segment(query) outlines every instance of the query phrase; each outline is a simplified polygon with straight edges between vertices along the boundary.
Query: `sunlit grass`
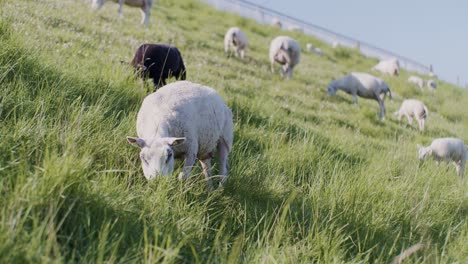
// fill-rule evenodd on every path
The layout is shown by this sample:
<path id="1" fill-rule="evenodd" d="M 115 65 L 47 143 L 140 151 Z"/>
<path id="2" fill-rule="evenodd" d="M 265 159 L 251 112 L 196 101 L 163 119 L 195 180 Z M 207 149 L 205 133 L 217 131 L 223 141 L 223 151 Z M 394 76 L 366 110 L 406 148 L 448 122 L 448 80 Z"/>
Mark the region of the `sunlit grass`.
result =
<path id="1" fill-rule="evenodd" d="M 266 263 L 355 262 L 388 263 L 403 250 L 419 242 L 427 246 L 410 258 L 412 262 L 445 263 L 468 261 L 467 184 L 456 176 L 454 167 L 437 167 L 431 160 L 421 164 L 417 161 L 416 143 L 429 144 L 434 137 L 457 136 L 468 142 L 467 93 L 441 81 L 436 92 L 421 91 L 406 81 L 410 73 L 404 72 L 397 78 L 382 76 L 394 91 L 394 101 L 386 100 L 387 116 L 383 122 L 378 119 L 377 102 L 361 99 L 355 107 L 349 94 L 339 93 L 333 97 L 326 96 L 326 87 L 331 80 L 353 71 L 368 71 L 377 60 L 362 57 L 354 50 L 342 48 L 335 50 L 314 38 L 260 25 L 234 15 L 221 13 L 195 0 L 162 1 L 154 7 L 148 30 L 139 27 L 139 10 L 125 7 L 123 19 L 118 19 L 115 3 L 107 3 L 100 11 L 91 11 L 88 1 L 24 1 L 2 0 L 0 31 L 0 225 L 0 258 L 3 263 L 46 262 L 111 262 Z M 146 93 L 132 74 L 132 69 L 119 61 L 130 61 L 136 48 L 143 42 L 163 42 L 177 45 L 186 61 L 188 80 L 214 87 L 232 108 L 235 126 L 235 142 L 230 158 L 230 173 L 225 189 L 206 192 L 206 183 L 197 166 L 188 182 L 179 182 L 174 176 L 147 182 L 142 175 L 137 150 L 126 143 L 125 135 L 135 135 L 136 114 Z M 327 56 L 320 57 L 305 51 L 291 81 L 281 80 L 278 68 L 273 75 L 269 69 L 268 46 L 271 39 L 280 34 L 293 36 L 304 46 L 309 42 L 322 49 Z M 391 116 L 405 98 L 420 98 L 428 107 L 430 112 L 425 133 Z M 250 40 L 245 61 L 223 54 L 223 35 L 230 26 L 241 26 Z"/>

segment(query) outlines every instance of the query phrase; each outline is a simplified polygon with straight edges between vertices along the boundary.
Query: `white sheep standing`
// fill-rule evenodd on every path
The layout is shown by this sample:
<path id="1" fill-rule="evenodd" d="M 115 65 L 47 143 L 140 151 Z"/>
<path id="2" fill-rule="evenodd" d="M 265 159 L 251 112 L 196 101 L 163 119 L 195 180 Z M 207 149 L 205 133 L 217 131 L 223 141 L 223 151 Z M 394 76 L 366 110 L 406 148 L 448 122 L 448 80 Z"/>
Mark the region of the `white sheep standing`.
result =
<path id="1" fill-rule="evenodd" d="M 313 45 L 314 44 L 308 43 L 306 45 L 306 50 L 309 52 L 313 52 L 315 49 Z"/>
<path id="2" fill-rule="evenodd" d="M 374 71 L 379 71 L 385 74 L 387 74 L 393 76 L 398 76 L 400 71 L 400 67 L 399 62 L 397 59 L 391 59 L 387 60 L 383 60 L 381 61 L 371 69 Z"/>
<path id="3" fill-rule="evenodd" d="M 300 62 L 301 48 L 298 42 L 290 37 L 284 36 L 279 36 L 272 40 L 270 44 L 269 56 L 271 64 L 271 71 L 274 72 L 274 63 L 277 62 L 281 65 L 281 76 L 284 76 L 285 73 L 288 80 L 291 78 L 294 67 Z"/>
<path id="4" fill-rule="evenodd" d="M 140 157 L 145 177 L 150 180 L 157 176 L 165 176 L 173 174 L 174 164 L 174 159 L 184 159 L 183 171 L 179 174 L 179 179 L 187 179 L 195 162 L 199 160 L 208 182 L 208 187 L 212 190 L 211 173 L 211 160 L 216 147 L 220 164 L 221 186 L 226 181 L 228 169 L 228 155 L 232 148 L 233 140 L 233 125 L 232 114 L 215 89 L 186 81 L 178 81 L 165 86 L 145 98 L 138 113 L 136 125 L 138 137 L 127 137 L 128 142 L 141 148 Z"/>
<path id="5" fill-rule="evenodd" d="M 462 140 L 457 138 L 439 138 L 433 140 L 430 146 L 424 147 L 417 143 L 419 154 L 419 159 L 423 160 L 428 157 L 432 156 L 436 161 L 438 167 L 443 159 L 447 164 L 451 161 L 455 164 L 457 174 L 463 178 L 464 174 L 467 155 L 466 147 Z"/>
<path id="6" fill-rule="evenodd" d="M 339 79 L 332 81 L 328 86 L 328 95 L 331 96 L 336 94 L 337 90 L 341 90 L 353 96 L 353 100 L 354 104 L 357 104 L 357 96 L 369 99 L 374 99 L 379 103 L 380 111 L 380 118 L 384 120 L 385 112 L 384 100 L 387 92 L 390 94 L 390 98 L 392 98 L 390 87 L 381 79 L 367 73 L 363 73 L 353 72 Z"/>
<path id="7" fill-rule="evenodd" d="M 417 76 L 411 76 L 408 78 L 408 82 L 416 84 L 421 90 L 423 89 L 424 85 L 424 80 L 421 78 Z"/>
<path id="8" fill-rule="evenodd" d="M 245 54 L 245 50 L 248 44 L 247 39 L 244 33 L 240 28 L 236 27 L 232 27 L 226 32 L 224 40 L 224 48 L 226 53 L 228 52 L 231 45 L 232 45 L 232 49 L 234 50 L 236 58 L 240 56 L 243 60 Z"/>
<path id="9" fill-rule="evenodd" d="M 418 122 L 420 132 L 424 130 L 425 122 L 428 116 L 428 110 L 424 103 L 418 100 L 414 99 L 406 99 L 408 100 L 404 100 L 400 108 L 396 113 L 394 114 L 398 116 L 398 120 L 401 121 L 402 116 L 406 116 L 407 119 L 410 125 L 412 124 L 412 117 L 414 117 Z"/>
<path id="10" fill-rule="evenodd" d="M 437 83 L 433 80 L 431 79 L 427 81 L 427 86 L 430 90 L 434 92 L 437 87 Z"/>
<path id="11" fill-rule="evenodd" d="M 122 9 L 124 4 L 134 7 L 138 7 L 141 9 L 142 17 L 141 24 L 142 24 L 146 27 L 148 27 L 149 19 L 151 10 L 154 0 L 111 0 L 119 4 L 118 13 L 120 18 L 124 17 L 123 16 Z M 92 0 L 92 8 L 96 9 L 100 9 L 104 4 L 107 0 Z"/>

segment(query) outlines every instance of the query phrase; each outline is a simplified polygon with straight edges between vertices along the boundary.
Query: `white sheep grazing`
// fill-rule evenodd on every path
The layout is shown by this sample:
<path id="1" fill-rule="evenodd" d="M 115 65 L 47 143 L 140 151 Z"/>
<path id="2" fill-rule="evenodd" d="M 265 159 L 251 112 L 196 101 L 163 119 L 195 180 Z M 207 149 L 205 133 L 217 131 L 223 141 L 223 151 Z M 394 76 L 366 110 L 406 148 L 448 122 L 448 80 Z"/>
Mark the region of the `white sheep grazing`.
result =
<path id="1" fill-rule="evenodd" d="M 281 65 L 281 76 L 284 76 L 285 73 L 288 80 L 291 78 L 294 67 L 300 62 L 301 48 L 298 42 L 290 37 L 284 36 L 279 36 L 272 40 L 270 45 L 269 56 L 271 64 L 271 71 L 274 72 L 274 63 L 277 62 Z"/>
<path id="2" fill-rule="evenodd" d="M 432 79 L 427 81 L 427 86 L 431 91 L 435 91 L 435 90 L 437 87 L 437 83 L 433 80 Z"/>
<path id="3" fill-rule="evenodd" d="M 320 56 L 324 56 L 325 55 L 323 51 L 319 48 L 314 48 L 313 52 L 318 55 Z"/>
<path id="4" fill-rule="evenodd" d="M 372 68 L 372 70 L 377 71 L 379 71 L 385 74 L 387 74 L 393 76 L 398 76 L 400 71 L 399 61 L 396 59 L 388 59 L 390 60 L 385 60 L 381 61 L 376 65 Z"/>
<path id="5" fill-rule="evenodd" d="M 334 49 L 339 47 L 340 45 L 338 41 L 333 41 L 331 45 L 333 47 L 331 48 L 335 48 Z"/>
<path id="6" fill-rule="evenodd" d="M 280 20 L 278 19 L 280 18 L 273 18 L 273 19 L 271 23 L 272 26 L 276 27 L 281 29 L 282 28 L 282 24 Z"/>
<path id="7" fill-rule="evenodd" d="M 211 171 L 211 160 L 216 147 L 220 164 L 221 185 L 225 183 L 227 177 L 228 163 L 228 155 L 232 148 L 233 140 L 233 123 L 231 110 L 227 107 L 215 89 L 186 81 L 178 81 L 165 86 L 145 98 L 139 111 L 136 125 L 138 137 L 127 137 L 128 142 L 141 148 L 140 156 L 145 177 L 150 180 L 157 176 L 167 176 L 173 173 L 175 158 L 184 160 L 183 171 L 179 174 L 179 179 L 187 179 L 196 160 L 200 161 L 204 173 L 208 181 L 208 188 L 213 189 L 210 177 Z"/>
<path id="8" fill-rule="evenodd" d="M 407 119 L 410 125 L 412 124 L 412 117 L 414 117 L 418 122 L 420 132 L 424 130 L 425 122 L 428 116 L 428 110 L 424 103 L 418 100 L 414 99 L 406 99 L 408 100 L 404 100 L 400 108 L 396 113 L 394 114 L 398 116 L 398 120 L 401 121 L 402 116 L 406 116 Z"/>
<path id="9" fill-rule="evenodd" d="M 290 31 L 302 33 L 304 32 L 303 28 L 297 25 L 293 25 L 289 27 L 288 30 Z"/>
<path id="10" fill-rule="evenodd" d="M 313 52 L 318 55 L 320 56 L 324 56 L 324 52 L 319 48 L 314 47 L 313 44 L 309 43 L 307 44 L 306 45 L 306 50 L 309 52 Z"/>
<path id="11" fill-rule="evenodd" d="M 379 103 L 380 109 L 380 118 L 384 119 L 385 114 L 385 110 L 384 101 L 386 93 L 390 93 L 390 98 L 392 97 L 390 87 L 381 79 L 366 73 L 358 73 L 354 72 L 356 73 L 351 73 L 339 79 L 332 81 L 328 86 L 328 95 L 330 96 L 335 94 L 338 90 L 342 90 L 347 93 L 352 95 L 354 103 L 357 104 L 357 96 L 369 99 L 374 99 Z"/>
<path id="12" fill-rule="evenodd" d="M 124 4 L 134 7 L 139 7 L 141 10 L 142 14 L 142 18 L 141 23 L 146 27 L 148 27 L 150 13 L 154 0 L 111 0 L 119 4 L 118 13 L 120 18 L 122 18 L 123 17 L 122 10 Z M 92 8 L 96 9 L 100 9 L 104 4 L 107 0 L 92 0 Z"/>
<path id="13" fill-rule="evenodd" d="M 418 144 L 417 145 L 419 152 L 419 159 L 423 160 L 428 157 L 432 156 L 436 161 L 439 167 L 441 161 L 445 160 L 447 164 L 451 161 L 453 162 L 456 168 L 457 174 L 463 178 L 464 174 L 467 155 L 466 147 L 462 140 L 457 138 L 439 138 L 434 140 L 433 140 L 430 146 L 424 147 Z"/>
<path id="14" fill-rule="evenodd" d="M 231 45 L 235 53 L 235 56 L 238 57 L 240 56 L 243 60 L 245 54 L 245 50 L 247 46 L 247 39 L 243 31 L 242 31 L 237 27 L 232 27 L 225 33 L 224 44 L 225 52 L 227 53 L 228 52 Z"/>
<path id="15" fill-rule="evenodd" d="M 411 76 L 408 78 L 408 82 L 416 84 L 421 90 L 423 89 L 424 85 L 424 80 L 422 78 L 415 76 Z"/>

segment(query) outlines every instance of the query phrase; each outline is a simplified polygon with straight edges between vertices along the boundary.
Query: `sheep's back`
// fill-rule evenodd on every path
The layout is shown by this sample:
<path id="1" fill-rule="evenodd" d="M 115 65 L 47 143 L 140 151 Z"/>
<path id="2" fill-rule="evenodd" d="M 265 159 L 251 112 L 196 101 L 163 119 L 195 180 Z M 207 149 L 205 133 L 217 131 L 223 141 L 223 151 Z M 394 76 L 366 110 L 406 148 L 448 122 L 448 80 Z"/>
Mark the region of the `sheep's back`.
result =
<path id="1" fill-rule="evenodd" d="M 454 160 L 462 159 L 466 158 L 466 148 L 462 140 L 461 140 L 457 138 L 438 138 L 440 139 L 435 139 L 431 144 L 431 148 L 433 152 L 436 156 L 443 157 L 448 157 Z"/>
<path id="2" fill-rule="evenodd" d="M 200 148 L 198 152 L 207 153 L 212 151 L 221 135 L 226 119 L 225 111 L 229 110 L 220 96 L 214 89 L 204 86 L 186 81 L 181 81 L 172 83 L 161 88 L 157 91 L 147 96 L 144 100 L 137 119 L 137 131 L 140 137 L 153 137 L 159 126 L 167 125 L 171 137 L 186 137 L 188 142 L 197 139 Z"/>

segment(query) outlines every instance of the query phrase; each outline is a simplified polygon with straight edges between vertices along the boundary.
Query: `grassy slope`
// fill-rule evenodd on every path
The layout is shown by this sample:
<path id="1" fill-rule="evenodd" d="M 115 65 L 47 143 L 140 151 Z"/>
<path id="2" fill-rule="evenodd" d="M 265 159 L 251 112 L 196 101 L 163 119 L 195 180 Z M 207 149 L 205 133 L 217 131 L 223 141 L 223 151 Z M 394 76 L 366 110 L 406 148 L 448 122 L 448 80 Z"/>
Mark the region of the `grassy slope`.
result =
<path id="1" fill-rule="evenodd" d="M 0 257 L 3 263 L 67 261 L 92 262 L 226 262 L 230 261 L 259 262 L 388 262 L 402 250 L 418 242 L 429 244 L 424 250 L 411 257 L 414 262 L 466 262 L 468 258 L 467 184 L 455 176 L 453 166 L 447 171 L 429 161 L 418 167 L 415 143 L 429 144 L 434 137 L 457 136 L 468 142 L 467 92 L 441 82 L 436 94 L 424 93 L 405 82 L 409 74 L 403 72 L 399 78 L 384 77 L 395 93 L 394 100 L 386 102 L 388 113 L 396 111 L 403 98 L 416 97 L 426 102 L 430 110 L 427 130 L 422 134 L 388 114 L 385 122 L 377 121 L 377 102 L 360 99 L 359 106 L 352 106 L 350 96 L 340 93 L 331 98 L 326 96 L 326 85 L 331 79 L 352 71 L 367 71 L 377 61 L 365 58 L 350 50 L 332 50 L 316 39 L 259 25 L 233 15 L 223 14 L 193 0 L 161 1 L 161 5 L 154 8 L 149 31 L 138 28 L 139 11 L 129 8 L 124 9 L 124 20 L 117 19 L 115 4 L 108 3 L 100 12 L 91 12 L 87 1 L 55 0 L 33 1 L 0 0 L 0 125 Z M 175 177 L 146 182 L 142 176 L 137 150 L 126 143 L 125 136 L 135 134 L 136 113 L 146 93 L 132 77 L 130 69 L 118 63 L 122 59 L 129 60 L 139 44 L 144 42 L 166 42 L 178 46 L 188 67 L 188 79 L 217 89 L 233 110 L 235 121 L 235 144 L 230 159 L 230 177 L 224 190 L 207 193 L 202 177 L 195 176 L 187 183 L 178 182 Z M 305 53 L 290 82 L 269 73 L 268 42 L 279 33 L 296 37 L 304 47 L 307 41 L 321 47 L 328 56 L 321 57 Z M 246 62 L 223 56 L 222 40 L 225 30 L 234 24 L 242 27 L 250 40 Z"/>

